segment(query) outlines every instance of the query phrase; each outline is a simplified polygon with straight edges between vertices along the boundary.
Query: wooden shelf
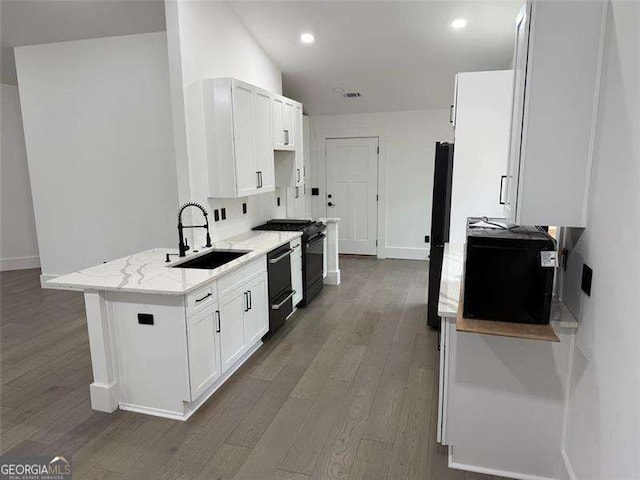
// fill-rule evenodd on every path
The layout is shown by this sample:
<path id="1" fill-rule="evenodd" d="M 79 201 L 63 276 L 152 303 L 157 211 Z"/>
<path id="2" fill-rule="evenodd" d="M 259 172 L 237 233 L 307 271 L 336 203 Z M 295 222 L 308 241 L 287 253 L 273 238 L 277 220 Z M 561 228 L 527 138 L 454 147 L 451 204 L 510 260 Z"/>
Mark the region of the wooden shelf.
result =
<path id="1" fill-rule="evenodd" d="M 461 332 L 481 334 L 534 340 L 556 342 L 560 342 L 559 338 L 550 324 L 530 324 L 506 322 L 489 320 L 469 319 L 463 317 L 463 291 L 461 290 L 456 323 L 456 331 Z"/>

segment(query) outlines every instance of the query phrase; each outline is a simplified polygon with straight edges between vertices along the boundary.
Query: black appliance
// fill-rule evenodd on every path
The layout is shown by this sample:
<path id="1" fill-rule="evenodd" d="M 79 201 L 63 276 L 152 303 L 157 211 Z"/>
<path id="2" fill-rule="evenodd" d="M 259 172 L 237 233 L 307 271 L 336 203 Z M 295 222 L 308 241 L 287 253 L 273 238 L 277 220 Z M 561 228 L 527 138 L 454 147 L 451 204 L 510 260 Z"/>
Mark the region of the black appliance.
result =
<path id="1" fill-rule="evenodd" d="M 269 307 L 269 334 L 273 333 L 277 329 L 284 324 L 287 318 L 293 312 L 292 298 L 295 293 L 292 288 L 291 275 L 291 265 L 290 256 L 293 251 L 288 243 L 273 250 L 267 254 L 268 285 Z"/>
<path id="2" fill-rule="evenodd" d="M 440 319 L 438 315 L 438 307 L 441 277 L 445 243 L 449 241 L 449 231 L 452 185 L 454 144 L 445 142 L 436 142 L 432 206 L 429 265 L 427 320 L 428 325 L 435 328 L 440 328 Z"/>
<path id="3" fill-rule="evenodd" d="M 549 322 L 554 280 L 554 267 L 545 262 L 549 255 L 541 252 L 554 252 L 556 248 L 555 240 L 541 227 L 508 225 L 492 219 L 468 218 L 467 227 L 467 239 L 464 284 L 464 296 L 463 317 L 468 318 L 495 320 L 518 323 L 544 324 Z"/>
<path id="4" fill-rule="evenodd" d="M 321 291 L 323 287 L 323 266 L 324 260 L 323 245 L 323 241 L 325 237 L 326 225 L 320 222 L 304 219 L 273 219 L 262 225 L 255 227 L 254 230 L 278 231 L 302 231 L 302 236 L 301 241 L 303 293 L 303 298 L 297 306 L 303 307 L 309 304 Z"/>

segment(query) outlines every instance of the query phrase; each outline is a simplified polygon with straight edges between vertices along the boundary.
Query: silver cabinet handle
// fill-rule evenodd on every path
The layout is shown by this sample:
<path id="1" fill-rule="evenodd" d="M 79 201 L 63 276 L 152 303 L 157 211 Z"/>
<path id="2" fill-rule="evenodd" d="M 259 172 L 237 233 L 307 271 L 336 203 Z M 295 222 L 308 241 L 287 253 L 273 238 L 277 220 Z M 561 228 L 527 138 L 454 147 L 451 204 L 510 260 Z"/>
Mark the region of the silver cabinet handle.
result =
<path id="1" fill-rule="evenodd" d="M 289 131 L 285 129 L 284 132 L 285 136 L 285 140 L 284 144 L 287 145 L 289 145 Z"/>
<path id="2" fill-rule="evenodd" d="M 215 311 L 217 318 L 217 326 L 216 333 L 220 333 L 221 332 L 220 315 L 220 311 L 218 310 Z"/>
<path id="3" fill-rule="evenodd" d="M 293 252 L 293 249 L 289 249 L 288 251 L 277 257 L 272 259 L 269 259 L 269 263 L 272 264 L 279 262 L 279 261 L 288 256 Z"/>
<path id="4" fill-rule="evenodd" d="M 272 309 L 277 310 L 281 308 L 287 301 L 295 295 L 296 291 L 294 290 L 292 290 L 285 298 L 283 301 L 278 304 L 273 304 L 271 307 Z"/>

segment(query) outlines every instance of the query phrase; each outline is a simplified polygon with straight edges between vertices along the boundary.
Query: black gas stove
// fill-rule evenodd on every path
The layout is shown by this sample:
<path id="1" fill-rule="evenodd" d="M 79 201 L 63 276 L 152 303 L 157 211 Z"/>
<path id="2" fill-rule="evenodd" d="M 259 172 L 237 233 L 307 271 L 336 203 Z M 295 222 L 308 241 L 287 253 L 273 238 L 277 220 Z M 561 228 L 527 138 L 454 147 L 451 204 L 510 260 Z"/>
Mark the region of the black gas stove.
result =
<path id="1" fill-rule="evenodd" d="M 321 222 L 305 219 L 273 219 L 262 225 L 253 228 L 253 230 L 282 231 L 303 231 L 303 238 L 309 238 L 326 230 L 326 225 Z"/>
<path id="2" fill-rule="evenodd" d="M 302 232 L 301 246 L 302 260 L 303 299 L 297 306 L 304 307 L 319 294 L 323 287 L 324 251 L 324 242 L 326 225 L 320 222 L 304 219 L 273 219 L 262 225 L 256 227 L 252 230 Z"/>

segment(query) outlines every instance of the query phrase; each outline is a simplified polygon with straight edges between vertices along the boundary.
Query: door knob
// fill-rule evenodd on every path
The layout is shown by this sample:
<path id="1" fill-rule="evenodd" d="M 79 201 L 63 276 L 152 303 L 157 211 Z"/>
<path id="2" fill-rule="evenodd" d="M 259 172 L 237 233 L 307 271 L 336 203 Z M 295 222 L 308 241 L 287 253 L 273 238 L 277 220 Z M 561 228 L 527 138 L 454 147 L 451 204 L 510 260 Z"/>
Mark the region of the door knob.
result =
<path id="1" fill-rule="evenodd" d="M 328 202 L 328 206 L 332 207 L 335 205 L 331 202 Z"/>

